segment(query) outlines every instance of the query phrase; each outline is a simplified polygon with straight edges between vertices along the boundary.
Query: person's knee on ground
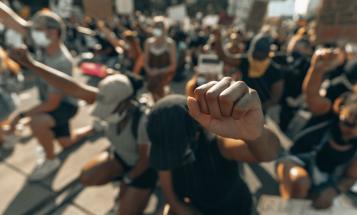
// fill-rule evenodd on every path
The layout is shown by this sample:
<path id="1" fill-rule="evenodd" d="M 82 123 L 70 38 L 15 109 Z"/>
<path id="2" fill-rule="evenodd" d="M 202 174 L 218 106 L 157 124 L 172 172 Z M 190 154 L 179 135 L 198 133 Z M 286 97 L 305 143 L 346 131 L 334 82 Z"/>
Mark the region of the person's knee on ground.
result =
<path id="1" fill-rule="evenodd" d="M 299 199 L 307 198 L 311 183 L 309 176 L 306 170 L 303 168 L 291 162 L 285 161 L 287 162 L 282 162 L 278 164 L 276 171 L 280 189 L 281 196 L 284 198 L 301 198 Z"/>

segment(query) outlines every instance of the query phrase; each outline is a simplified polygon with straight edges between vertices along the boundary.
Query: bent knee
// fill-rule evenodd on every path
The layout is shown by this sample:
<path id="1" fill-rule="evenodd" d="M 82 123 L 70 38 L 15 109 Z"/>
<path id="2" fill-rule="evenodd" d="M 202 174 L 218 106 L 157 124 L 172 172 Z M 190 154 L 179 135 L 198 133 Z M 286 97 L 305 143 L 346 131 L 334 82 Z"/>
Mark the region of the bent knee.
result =
<path id="1" fill-rule="evenodd" d="M 293 167 L 295 168 L 291 168 L 289 172 L 289 177 L 292 183 L 292 189 L 293 191 L 292 196 L 295 198 L 306 198 L 308 194 L 309 190 L 311 186 L 311 181 L 309 176 L 306 170 L 301 167 Z"/>

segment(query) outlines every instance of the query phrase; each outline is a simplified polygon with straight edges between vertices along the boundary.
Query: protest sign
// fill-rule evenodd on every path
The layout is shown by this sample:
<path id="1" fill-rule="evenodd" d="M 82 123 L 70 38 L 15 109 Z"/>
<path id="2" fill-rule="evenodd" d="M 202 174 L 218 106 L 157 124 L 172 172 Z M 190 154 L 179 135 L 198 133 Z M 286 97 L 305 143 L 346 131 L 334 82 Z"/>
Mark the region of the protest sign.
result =
<path id="1" fill-rule="evenodd" d="M 98 19 L 107 19 L 112 17 L 113 13 L 113 1 L 111 0 L 83 0 L 83 4 L 86 17 L 87 16 Z"/>
<path id="2" fill-rule="evenodd" d="M 167 11 L 168 17 L 169 18 L 171 22 L 182 22 L 186 19 L 187 15 L 187 10 L 185 5 L 183 3 L 182 5 L 178 5 L 170 7 L 169 7 Z"/>
<path id="3" fill-rule="evenodd" d="M 131 14 L 134 12 L 134 4 L 133 0 L 116 0 L 116 10 L 118 14 L 122 14 L 126 15 Z"/>

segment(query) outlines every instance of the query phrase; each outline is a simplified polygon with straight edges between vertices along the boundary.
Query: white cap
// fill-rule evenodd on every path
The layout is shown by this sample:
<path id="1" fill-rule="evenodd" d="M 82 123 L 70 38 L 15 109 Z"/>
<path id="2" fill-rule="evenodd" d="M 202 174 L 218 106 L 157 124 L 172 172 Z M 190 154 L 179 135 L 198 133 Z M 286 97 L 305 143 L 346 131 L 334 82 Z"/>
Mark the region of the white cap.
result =
<path id="1" fill-rule="evenodd" d="M 98 86 L 99 92 L 96 99 L 96 103 L 91 113 L 92 115 L 101 119 L 104 119 L 111 115 L 115 109 L 118 105 L 120 103 L 132 96 L 134 92 L 132 85 L 128 77 L 124 75 L 120 74 L 116 74 L 108 77 L 101 81 Z"/>

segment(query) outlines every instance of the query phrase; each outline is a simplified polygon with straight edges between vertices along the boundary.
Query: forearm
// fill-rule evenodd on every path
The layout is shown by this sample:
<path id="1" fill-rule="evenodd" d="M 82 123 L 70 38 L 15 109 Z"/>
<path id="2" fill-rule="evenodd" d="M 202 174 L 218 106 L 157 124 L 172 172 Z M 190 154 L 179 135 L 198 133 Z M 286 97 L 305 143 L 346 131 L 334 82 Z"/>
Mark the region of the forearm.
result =
<path id="1" fill-rule="evenodd" d="M 303 86 L 303 93 L 305 97 L 306 102 L 310 111 L 311 111 L 316 114 L 322 114 L 328 111 L 329 111 L 331 105 L 330 101 L 326 98 L 322 97 L 319 92 L 320 90 L 323 79 L 323 73 L 318 71 L 315 71 L 315 68 L 311 67 L 304 81 Z"/>
<path id="2" fill-rule="evenodd" d="M 73 78 L 57 70 L 47 66 L 39 62 L 35 62 L 29 65 L 27 67 L 49 83 L 52 86 L 62 91 L 66 94 L 73 97 L 85 100 L 86 102 L 90 104 L 95 102 L 96 95 L 97 93 L 97 89 L 86 85 L 81 85 L 76 82 Z"/>
<path id="3" fill-rule="evenodd" d="M 277 159 L 282 149 L 278 138 L 274 132 L 270 130 L 267 126 L 264 126 L 263 132 L 262 133 L 260 137 L 253 141 L 245 141 L 247 144 L 249 149 L 254 156 L 257 161 L 260 162 L 269 162 L 274 160 Z"/>
<path id="4" fill-rule="evenodd" d="M 215 49 L 217 56 L 218 54 L 219 59 L 223 61 L 225 63 L 230 65 L 231 66 L 238 66 L 240 63 L 240 59 L 241 55 L 237 55 L 233 57 L 234 56 L 227 56 L 223 48 L 222 43 L 221 41 L 216 41 L 215 45 Z"/>
<path id="5" fill-rule="evenodd" d="M 0 22 L 6 26 L 7 27 L 13 29 L 18 32 L 24 35 L 26 34 L 26 30 L 29 25 L 29 23 L 25 20 L 23 19 L 19 16 L 6 5 L 2 2 L 0 0 Z"/>
<path id="6" fill-rule="evenodd" d="M 315 71 L 315 68 L 311 67 L 309 70 L 303 83 L 303 91 L 306 97 L 307 98 L 320 97 L 319 92 L 323 80 L 323 76 L 322 73 Z"/>

